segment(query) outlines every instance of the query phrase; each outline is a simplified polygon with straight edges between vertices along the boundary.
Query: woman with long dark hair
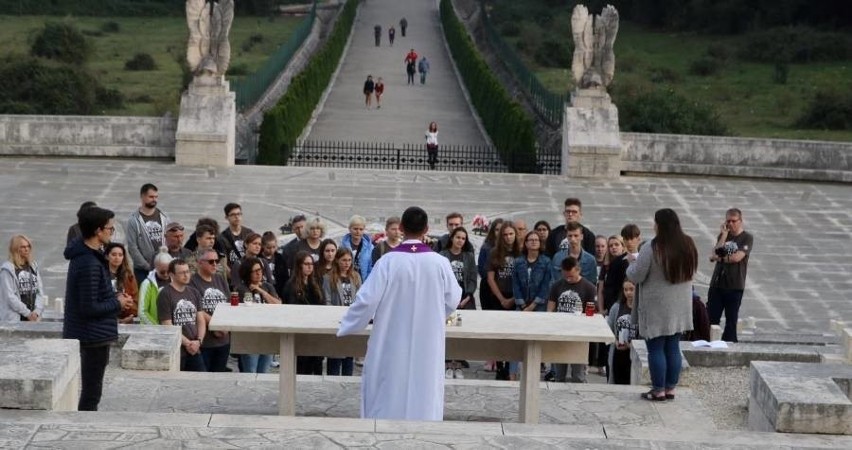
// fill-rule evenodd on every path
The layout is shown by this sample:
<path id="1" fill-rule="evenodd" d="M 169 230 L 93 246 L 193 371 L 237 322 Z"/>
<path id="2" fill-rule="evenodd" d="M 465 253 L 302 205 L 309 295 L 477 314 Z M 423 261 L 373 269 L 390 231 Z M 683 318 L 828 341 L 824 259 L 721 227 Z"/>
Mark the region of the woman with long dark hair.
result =
<path id="1" fill-rule="evenodd" d="M 326 305 L 322 290 L 313 274 L 315 268 L 313 256 L 309 251 L 299 250 L 295 256 L 292 274 L 284 291 L 284 302 L 288 304 L 303 305 Z M 322 375 L 322 357 L 312 356 L 298 356 L 297 361 L 297 374 Z"/>
<path id="2" fill-rule="evenodd" d="M 344 247 L 339 247 L 334 255 L 331 270 L 326 273 L 322 279 L 323 292 L 328 305 L 349 307 L 354 300 L 361 283 L 360 274 L 355 270 L 352 251 Z M 335 376 L 353 376 L 354 364 L 354 357 L 336 358 L 328 357 L 327 362 L 327 374 Z"/>
<path id="3" fill-rule="evenodd" d="M 692 319 L 691 290 L 692 280 L 698 265 L 698 254 L 693 239 L 683 232 L 677 214 L 671 208 L 657 210 L 654 217 L 655 236 L 648 245 L 642 246 L 638 256 L 628 255 L 627 278 L 636 284 L 637 290 L 632 315 L 640 336 L 646 340 L 652 388 L 649 392 L 642 394 L 643 399 L 654 401 L 674 399 L 674 391 L 679 379 L 682 361 L 679 346 L 680 334 L 693 328 Z"/>
<path id="4" fill-rule="evenodd" d="M 504 222 L 500 232 L 500 237 L 491 253 L 487 275 L 487 286 L 495 300 L 495 309 L 505 311 L 514 311 L 516 307 L 514 298 L 513 285 L 514 266 L 516 258 L 521 255 L 519 241 L 515 226 L 510 222 Z M 508 362 L 497 363 L 496 372 L 496 380 L 510 380 L 510 370 Z"/>
<path id="5" fill-rule="evenodd" d="M 317 279 L 318 283 L 322 283 L 323 277 L 332 271 L 338 250 L 338 244 L 332 239 L 327 238 L 320 243 L 319 252 L 319 260 L 316 261 L 314 271 L 314 277 Z"/>
<path id="6" fill-rule="evenodd" d="M 116 242 L 111 242 L 105 246 L 105 253 L 111 278 L 113 289 L 118 294 L 123 293 L 129 296 L 133 299 L 132 306 L 122 310 L 119 316 L 119 322 L 124 324 L 131 323 L 138 313 L 138 305 L 137 301 L 138 291 L 138 285 L 129 259 L 124 245 Z"/>

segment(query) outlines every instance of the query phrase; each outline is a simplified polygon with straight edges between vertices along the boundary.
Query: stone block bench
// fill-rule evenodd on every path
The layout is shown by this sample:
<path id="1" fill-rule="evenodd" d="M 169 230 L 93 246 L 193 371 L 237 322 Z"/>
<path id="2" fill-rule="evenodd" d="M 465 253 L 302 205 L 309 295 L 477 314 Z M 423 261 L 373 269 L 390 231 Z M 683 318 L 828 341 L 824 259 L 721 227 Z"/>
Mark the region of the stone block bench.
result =
<path id="1" fill-rule="evenodd" d="M 690 367 L 747 367 L 754 361 L 799 362 L 816 363 L 825 362 L 828 356 L 834 355 L 835 346 L 815 345 L 799 345 L 736 343 L 728 343 L 728 348 L 693 347 L 691 342 L 684 341 L 679 344 L 683 361 L 680 385 L 688 386 L 691 381 Z M 640 340 L 633 342 L 631 354 L 631 384 L 650 385 L 650 379 L 645 342 Z"/>
<path id="2" fill-rule="evenodd" d="M 133 370 L 179 371 L 180 358 L 181 328 L 174 326 L 148 325 L 118 325 L 119 339 L 111 346 L 110 357 L 110 366 Z M 9 338 L 40 339 L 61 339 L 63 323 L 59 322 L 17 322 L 0 324 L 0 340 Z"/>
<path id="3" fill-rule="evenodd" d="M 76 411 L 79 399 L 80 379 L 80 367 L 79 342 L 75 340 L 51 339 L 13 338 L 4 337 L 0 349 L 0 408 L 11 409 Z"/>
<path id="4" fill-rule="evenodd" d="M 806 433 L 852 435 L 852 365 L 775 362 L 756 361 L 751 363 L 750 376 L 750 394 L 748 404 L 748 422 L 750 430 L 759 431 L 773 431 L 791 433 Z"/>

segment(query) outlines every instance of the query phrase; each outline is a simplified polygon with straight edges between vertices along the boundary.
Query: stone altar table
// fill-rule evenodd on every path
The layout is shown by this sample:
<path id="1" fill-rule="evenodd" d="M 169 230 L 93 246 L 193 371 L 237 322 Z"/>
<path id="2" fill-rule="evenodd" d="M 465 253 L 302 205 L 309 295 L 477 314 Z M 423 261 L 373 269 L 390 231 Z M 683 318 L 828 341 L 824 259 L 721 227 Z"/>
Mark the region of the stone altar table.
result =
<path id="1" fill-rule="evenodd" d="M 609 343 L 615 339 L 601 315 L 590 317 L 558 313 L 509 313 L 501 311 L 461 311 L 463 326 L 447 326 L 446 339 L 446 359 L 494 360 L 523 361 L 520 386 L 520 422 L 537 423 L 539 419 L 539 367 L 541 362 L 587 364 L 589 342 Z M 219 304 L 209 325 L 210 330 L 231 331 L 231 351 L 235 353 L 278 353 L 280 357 L 279 396 L 279 411 L 281 415 L 294 415 L 296 386 L 296 355 L 341 357 L 365 355 L 370 328 L 358 335 L 336 338 L 336 332 L 347 307 L 294 305 L 258 305 L 233 307 L 228 304 Z"/>

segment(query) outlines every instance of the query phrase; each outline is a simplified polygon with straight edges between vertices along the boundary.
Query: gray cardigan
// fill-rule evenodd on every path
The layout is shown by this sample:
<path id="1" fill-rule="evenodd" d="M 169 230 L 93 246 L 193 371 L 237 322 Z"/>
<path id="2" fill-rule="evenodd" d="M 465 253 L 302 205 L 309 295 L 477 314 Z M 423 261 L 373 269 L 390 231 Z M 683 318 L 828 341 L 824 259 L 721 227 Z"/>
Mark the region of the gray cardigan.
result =
<path id="1" fill-rule="evenodd" d="M 691 282 L 687 282 L 676 284 L 669 283 L 665 278 L 663 269 L 653 253 L 653 240 L 642 247 L 636 260 L 630 264 L 626 272 L 627 278 L 637 285 L 636 296 L 632 316 L 633 322 L 638 325 L 638 330 L 641 337 L 645 339 L 650 339 L 663 336 L 670 336 L 680 332 L 692 330 Z"/>

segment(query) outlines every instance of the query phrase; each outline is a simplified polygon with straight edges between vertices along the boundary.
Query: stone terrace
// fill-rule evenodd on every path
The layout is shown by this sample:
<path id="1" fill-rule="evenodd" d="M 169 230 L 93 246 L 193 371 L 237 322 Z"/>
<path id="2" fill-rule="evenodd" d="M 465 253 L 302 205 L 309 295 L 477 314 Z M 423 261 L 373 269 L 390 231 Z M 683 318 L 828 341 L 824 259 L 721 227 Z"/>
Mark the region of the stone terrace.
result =
<path id="1" fill-rule="evenodd" d="M 417 203 L 431 214 L 436 235 L 443 232 L 442 216 L 451 211 L 460 210 L 469 222 L 474 214 L 527 220 L 548 219 L 553 225 L 560 223 L 562 200 L 573 195 L 584 201 L 584 223 L 598 234 L 615 234 L 625 222 L 636 221 L 646 238 L 653 235 L 652 216 L 654 209 L 672 206 L 679 214 L 685 230 L 695 238 L 701 258 L 696 284 L 703 297 L 713 266 L 707 260 L 726 207 L 737 206 L 744 211 L 746 228 L 756 236 L 741 317 L 754 316 L 759 330 L 788 330 L 827 331 L 829 319 L 852 321 L 852 282 L 847 274 L 852 273 L 852 188 L 848 185 L 712 178 L 626 176 L 617 181 L 571 180 L 555 176 L 508 174 L 361 170 L 239 166 L 228 170 L 181 168 L 165 162 L 106 160 L 4 158 L 0 171 L 0 190 L 6 194 L 0 225 L 6 240 L 13 233 L 25 233 L 34 239 L 36 257 L 40 264 L 48 295 L 62 298 L 67 264 L 62 255 L 67 227 L 74 222 L 78 205 L 88 199 L 114 210 L 122 222 L 138 204 L 138 188 L 149 181 L 160 187 L 160 206 L 174 218 L 191 227 L 199 216 L 210 215 L 224 224 L 222 206 L 232 200 L 243 204 L 246 225 L 256 230 L 275 230 L 295 213 L 318 214 L 328 223 L 331 237 L 341 236 L 351 214 L 364 214 L 375 229 L 381 229 L 385 218 Z M 115 238 L 124 240 L 121 230 Z"/>

